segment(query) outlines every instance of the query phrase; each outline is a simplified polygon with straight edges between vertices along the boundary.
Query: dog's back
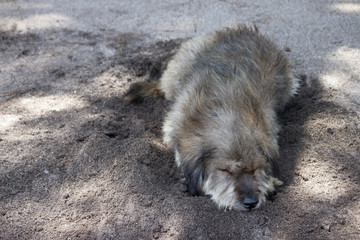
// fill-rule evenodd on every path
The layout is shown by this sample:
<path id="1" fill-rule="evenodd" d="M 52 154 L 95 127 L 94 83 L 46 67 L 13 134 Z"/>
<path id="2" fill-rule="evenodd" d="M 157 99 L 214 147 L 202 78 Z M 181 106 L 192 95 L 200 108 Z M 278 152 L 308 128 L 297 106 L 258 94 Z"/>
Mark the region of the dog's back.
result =
<path id="1" fill-rule="evenodd" d="M 180 125 L 179 122 L 184 121 L 183 116 L 196 119 L 200 117 L 211 118 L 228 114 L 238 114 L 247 121 L 258 122 L 268 117 L 261 114 L 273 114 L 272 112 L 281 109 L 295 92 L 298 86 L 297 80 L 293 76 L 288 63 L 281 52 L 256 30 L 241 26 L 234 29 L 228 29 L 190 40 L 184 44 L 177 55 L 170 61 L 166 71 L 160 81 L 161 90 L 165 93 L 165 97 L 170 100 L 175 100 L 174 109 L 168 116 L 165 126 L 165 141 L 171 147 L 175 147 L 173 136 L 167 136 L 167 125 L 171 125 L 170 129 Z M 260 113 L 262 109 L 266 113 Z"/>

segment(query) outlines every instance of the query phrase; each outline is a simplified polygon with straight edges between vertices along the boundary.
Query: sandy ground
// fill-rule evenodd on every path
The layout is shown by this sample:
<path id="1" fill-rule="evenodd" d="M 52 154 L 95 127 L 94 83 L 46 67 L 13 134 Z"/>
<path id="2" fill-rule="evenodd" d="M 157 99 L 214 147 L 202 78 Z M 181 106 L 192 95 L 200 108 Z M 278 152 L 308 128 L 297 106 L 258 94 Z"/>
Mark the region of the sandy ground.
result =
<path id="1" fill-rule="evenodd" d="M 77 1 L 32 1 L 0 1 L 0 239 L 300 239 L 360 239 L 360 3 L 356 1 L 215 1 Z M 303 84 L 298 95 L 279 116 L 282 127 L 280 138 L 282 178 L 285 182 L 272 202 L 268 202 L 260 209 L 246 213 L 220 211 L 207 197 L 193 197 L 188 194 L 173 160 L 173 153 L 166 149 L 161 140 L 161 122 L 170 104 L 161 99 L 149 99 L 140 104 L 129 104 L 123 101 L 123 93 L 133 82 L 158 79 L 170 58 L 184 39 L 237 23 L 256 24 L 262 33 L 274 40 L 290 59 Z"/>

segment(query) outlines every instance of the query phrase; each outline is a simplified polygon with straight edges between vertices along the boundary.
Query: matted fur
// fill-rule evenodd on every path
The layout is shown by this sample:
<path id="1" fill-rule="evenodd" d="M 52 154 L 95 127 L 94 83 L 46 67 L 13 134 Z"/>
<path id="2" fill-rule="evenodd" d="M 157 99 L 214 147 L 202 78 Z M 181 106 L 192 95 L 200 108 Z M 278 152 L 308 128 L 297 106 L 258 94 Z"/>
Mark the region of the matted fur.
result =
<path id="1" fill-rule="evenodd" d="M 152 95 L 164 95 L 166 99 L 173 101 L 171 109 L 167 114 L 163 127 L 163 142 L 175 152 L 176 163 L 182 169 L 188 184 L 189 190 L 193 195 L 204 194 L 209 195 L 220 208 L 242 210 L 257 208 L 265 201 L 267 195 L 273 192 L 276 186 L 283 183 L 274 175 L 278 156 L 278 139 L 279 126 L 276 119 L 276 111 L 280 110 L 295 93 L 298 87 L 298 81 L 293 75 L 288 62 L 281 52 L 255 28 L 240 26 L 236 28 L 229 28 L 184 42 L 177 54 L 173 57 L 159 82 L 151 86 L 143 83 L 132 86 L 126 96 L 129 101 Z"/>

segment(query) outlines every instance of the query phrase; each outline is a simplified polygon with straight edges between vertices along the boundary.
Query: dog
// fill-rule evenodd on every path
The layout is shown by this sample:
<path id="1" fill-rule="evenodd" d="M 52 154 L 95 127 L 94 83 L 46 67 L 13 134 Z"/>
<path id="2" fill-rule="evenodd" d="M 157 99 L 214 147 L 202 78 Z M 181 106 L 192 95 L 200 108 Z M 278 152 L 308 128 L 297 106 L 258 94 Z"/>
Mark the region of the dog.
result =
<path id="1" fill-rule="evenodd" d="M 279 173 L 277 161 L 279 157 L 278 135 L 279 127 L 276 115 L 296 93 L 299 83 L 290 66 L 289 62 L 273 43 L 260 34 L 256 26 L 250 27 L 239 25 L 232 28 L 228 28 L 189 40 L 182 44 L 178 52 L 169 62 L 167 67 L 159 81 L 143 82 L 132 84 L 124 96 L 127 101 L 136 102 L 148 97 L 159 96 L 173 102 L 163 125 L 163 141 L 170 149 L 174 150 L 176 163 L 183 173 L 190 193 L 194 195 L 209 195 L 220 209 L 246 211 L 260 207 L 282 182 L 278 177 Z"/>

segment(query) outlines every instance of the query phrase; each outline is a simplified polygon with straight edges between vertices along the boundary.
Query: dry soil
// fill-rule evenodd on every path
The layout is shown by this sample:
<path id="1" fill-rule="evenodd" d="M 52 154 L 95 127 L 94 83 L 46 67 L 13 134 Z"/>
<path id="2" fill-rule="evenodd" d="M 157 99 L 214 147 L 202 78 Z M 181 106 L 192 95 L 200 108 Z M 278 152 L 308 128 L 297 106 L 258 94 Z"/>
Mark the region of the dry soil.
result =
<path id="1" fill-rule="evenodd" d="M 207 197 L 193 197 L 188 194 L 173 159 L 173 153 L 162 144 L 161 124 L 170 104 L 162 99 L 148 99 L 139 104 L 130 104 L 124 101 L 123 95 L 131 83 L 139 81 L 156 81 L 164 70 L 168 61 L 184 39 L 154 40 L 149 44 L 149 36 L 130 32 L 123 33 L 103 28 L 98 31 L 84 31 L 65 28 L 30 31 L 20 31 L 15 28 L 0 31 L 1 70 L 0 76 L 0 239 L 295 239 L 360 239 L 360 129 L 359 104 L 355 100 L 348 104 L 343 101 L 345 95 L 338 88 L 326 86 L 317 71 L 305 69 L 308 63 L 301 64 L 302 59 L 292 47 L 278 45 L 292 61 L 301 81 L 301 88 L 298 94 L 279 115 L 281 125 L 280 142 L 281 156 L 279 160 L 282 179 L 285 183 L 279 190 L 273 201 L 266 202 L 260 209 L 249 212 L 220 211 Z M 352 74 L 353 82 L 359 81 L 359 66 L 355 66 Z"/>

